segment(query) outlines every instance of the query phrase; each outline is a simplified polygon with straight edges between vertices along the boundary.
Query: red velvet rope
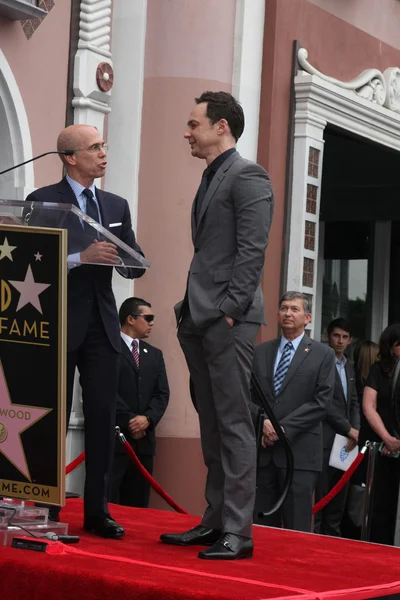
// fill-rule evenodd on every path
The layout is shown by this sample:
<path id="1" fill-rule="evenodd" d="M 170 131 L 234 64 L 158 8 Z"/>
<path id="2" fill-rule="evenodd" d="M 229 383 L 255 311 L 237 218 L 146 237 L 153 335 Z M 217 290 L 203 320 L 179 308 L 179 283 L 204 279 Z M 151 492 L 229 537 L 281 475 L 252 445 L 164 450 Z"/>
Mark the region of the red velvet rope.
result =
<path id="1" fill-rule="evenodd" d="M 348 469 L 343 475 L 337 484 L 331 489 L 329 493 L 313 506 L 312 511 L 313 515 L 325 507 L 343 488 L 347 483 L 352 475 L 360 464 L 364 457 L 364 453 L 360 452 Z"/>
<path id="2" fill-rule="evenodd" d="M 169 496 L 141 463 L 134 451 L 126 440 L 122 445 L 130 458 L 142 475 L 150 484 L 153 489 L 173 508 L 179 513 L 184 514 L 190 514 L 181 507 Z M 66 474 L 68 474 L 81 464 L 85 458 L 85 454 L 84 451 L 66 467 Z"/>
<path id="3" fill-rule="evenodd" d="M 85 458 L 85 452 L 83 452 L 70 463 L 66 466 L 66 475 L 67 475 L 80 465 L 84 460 Z"/>
<path id="4" fill-rule="evenodd" d="M 160 485 L 150 474 L 141 463 L 134 451 L 126 440 L 122 445 L 132 461 L 136 466 L 142 475 L 150 484 L 153 489 L 173 508 L 179 513 L 184 514 L 189 514 L 172 499 L 163 489 Z M 313 506 L 312 511 L 313 515 L 322 509 L 341 491 L 364 458 L 364 453 L 360 452 L 352 464 L 339 481 L 326 496 Z M 85 454 L 83 451 L 80 455 L 67 465 L 66 470 L 67 475 L 80 465 L 85 460 Z"/>

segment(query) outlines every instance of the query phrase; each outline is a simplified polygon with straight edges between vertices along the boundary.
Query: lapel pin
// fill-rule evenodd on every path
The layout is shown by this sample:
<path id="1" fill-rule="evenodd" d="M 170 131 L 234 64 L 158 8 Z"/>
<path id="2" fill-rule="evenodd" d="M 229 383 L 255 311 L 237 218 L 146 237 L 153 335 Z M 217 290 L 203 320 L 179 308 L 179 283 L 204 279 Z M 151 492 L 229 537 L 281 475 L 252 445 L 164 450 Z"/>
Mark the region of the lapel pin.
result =
<path id="1" fill-rule="evenodd" d="M 149 352 L 148 351 L 148 350 L 144 348 L 143 351 L 145 353 Z"/>
<path id="2" fill-rule="evenodd" d="M 309 348 L 305 348 L 304 351 L 304 352 L 308 353 L 309 352 Z"/>

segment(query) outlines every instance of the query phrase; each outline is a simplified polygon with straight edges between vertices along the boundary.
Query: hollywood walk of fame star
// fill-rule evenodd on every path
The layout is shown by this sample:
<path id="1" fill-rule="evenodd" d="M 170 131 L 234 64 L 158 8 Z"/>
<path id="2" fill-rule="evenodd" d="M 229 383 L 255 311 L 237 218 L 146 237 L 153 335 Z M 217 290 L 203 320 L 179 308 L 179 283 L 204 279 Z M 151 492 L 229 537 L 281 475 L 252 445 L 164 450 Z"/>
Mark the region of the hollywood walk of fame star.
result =
<path id="1" fill-rule="evenodd" d="M 14 246 L 10 246 L 8 242 L 7 238 L 6 236 L 2 245 L 0 245 L 0 260 L 7 257 L 9 260 L 13 261 L 12 252 L 18 247 Z"/>
<path id="2" fill-rule="evenodd" d="M 39 251 L 35 254 L 34 255 L 35 259 L 35 263 L 36 261 L 40 261 L 40 263 L 43 255 L 40 254 Z"/>
<path id="3" fill-rule="evenodd" d="M 20 292 L 20 296 L 16 311 L 17 312 L 26 305 L 30 303 L 42 314 L 43 314 L 39 298 L 39 295 L 48 288 L 51 284 L 36 283 L 33 277 L 31 266 L 29 264 L 24 281 L 10 281 L 8 282 Z"/>
<path id="4" fill-rule="evenodd" d="M 3 433 L 0 437 L 0 452 L 31 482 L 30 475 L 21 438 L 21 433 L 29 428 L 51 411 L 53 409 L 45 409 L 22 405 L 12 403 L 7 385 L 3 368 L 0 360 L 0 428 Z"/>

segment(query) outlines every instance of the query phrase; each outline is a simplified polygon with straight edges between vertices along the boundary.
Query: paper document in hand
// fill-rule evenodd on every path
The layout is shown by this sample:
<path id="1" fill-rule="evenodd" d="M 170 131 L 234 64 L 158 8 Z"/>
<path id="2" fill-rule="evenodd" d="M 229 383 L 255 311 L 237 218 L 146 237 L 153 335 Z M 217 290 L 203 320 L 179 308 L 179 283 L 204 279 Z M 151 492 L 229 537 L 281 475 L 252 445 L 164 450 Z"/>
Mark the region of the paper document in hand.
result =
<path id="1" fill-rule="evenodd" d="M 347 470 L 356 458 L 359 452 L 357 445 L 351 452 L 347 452 L 346 447 L 349 440 L 346 436 L 336 434 L 334 440 L 329 462 L 329 465 L 338 469 L 345 471 Z"/>

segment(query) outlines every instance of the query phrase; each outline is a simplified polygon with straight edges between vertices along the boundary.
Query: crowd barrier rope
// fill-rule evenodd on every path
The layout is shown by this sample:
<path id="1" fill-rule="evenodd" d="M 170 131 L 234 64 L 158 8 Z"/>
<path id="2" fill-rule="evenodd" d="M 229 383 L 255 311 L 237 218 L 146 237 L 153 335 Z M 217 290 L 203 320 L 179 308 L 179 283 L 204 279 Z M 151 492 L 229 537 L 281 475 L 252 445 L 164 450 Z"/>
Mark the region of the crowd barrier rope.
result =
<path id="1" fill-rule="evenodd" d="M 173 509 L 182 514 L 190 514 L 173 500 L 173 499 L 160 485 L 152 476 L 142 464 L 133 449 L 127 441 L 119 427 L 116 427 L 116 434 L 119 441 L 128 455 L 130 459 L 138 469 L 141 474 L 150 484 L 154 491 L 168 503 Z M 85 458 L 85 452 L 83 452 L 71 462 L 66 466 L 66 476 L 84 462 Z"/>
<path id="2" fill-rule="evenodd" d="M 122 445 L 130 458 L 142 475 L 150 484 L 154 491 L 158 494 L 175 510 L 179 513 L 184 514 L 189 514 L 172 499 L 146 469 L 141 463 L 136 454 L 118 427 L 116 427 L 116 434 L 119 441 Z M 338 483 L 332 488 L 328 494 L 313 506 L 312 511 L 313 515 L 324 508 L 346 485 L 357 468 L 362 461 L 370 443 L 367 442 L 357 456 L 347 471 L 346 470 Z M 67 475 L 85 461 L 85 453 L 83 452 L 66 466 L 66 472 Z"/>

